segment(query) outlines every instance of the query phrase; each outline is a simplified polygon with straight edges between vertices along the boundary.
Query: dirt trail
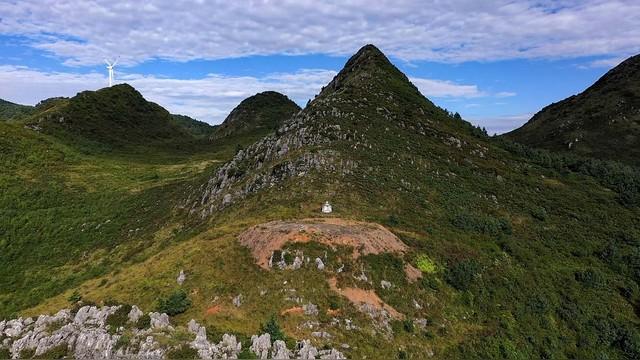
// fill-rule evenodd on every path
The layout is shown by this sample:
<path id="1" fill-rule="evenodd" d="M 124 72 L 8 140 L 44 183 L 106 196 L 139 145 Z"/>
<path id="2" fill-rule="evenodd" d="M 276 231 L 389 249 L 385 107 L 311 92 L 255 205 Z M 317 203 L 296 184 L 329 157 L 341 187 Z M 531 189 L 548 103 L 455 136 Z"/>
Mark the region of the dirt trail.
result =
<path id="1" fill-rule="evenodd" d="M 390 252 L 406 252 L 407 246 L 391 232 L 379 224 L 355 221 L 336 218 L 312 218 L 293 221 L 275 221 L 254 226 L 241 233 L 238 237 L 241 244 L 251 249 L 252 254 L 259 266 L 268 269 L 268 262 L 273 251 L 281 249 L 287 243 L 316 241 L 334 248 L 338 246 L 348 246 L 353 248 L 353 257 L 356 258 L 362 255 Z"/>

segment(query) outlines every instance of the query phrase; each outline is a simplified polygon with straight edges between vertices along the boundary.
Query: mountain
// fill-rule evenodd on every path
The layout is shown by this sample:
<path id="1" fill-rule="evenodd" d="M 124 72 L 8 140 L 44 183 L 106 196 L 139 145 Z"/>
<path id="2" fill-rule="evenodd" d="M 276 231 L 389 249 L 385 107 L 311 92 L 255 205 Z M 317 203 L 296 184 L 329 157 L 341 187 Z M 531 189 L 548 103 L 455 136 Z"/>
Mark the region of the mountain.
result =
<path id="1" fill-rule="evenodd" d="M 509 139 L 531 146 L 556 151 L 608 160 L 614 160 L 633 165 L 640 165 L 640 54 L 629 58 L 608 72 L 584 92 L 548 106 L 536 114 L 523 126 L 505 135 Z"/>
<path id="2" fill-rule="evenodd" d="M 157 104 L 146 101 L 141 94 L 128 84 L 121 84 L 95 91 L 84 91 L 71 98 L 57 98 L 48 100 L 38 105 L 37 110 L 26 122 L 28 127 L 54 135 L 70 143 L 82 146 L 87 149 L 97 149 L 108 150 L 127 147 L 147 147 L 170 148 L 183 146 L 193 141 L 194 137 L 173 118 L 167 111 Z"/>
<path id="3" fill-rule="evenodd" d="M 17 104 L 4 100 L 0 99 L 0 121 L 5 120 L 10 120 L 22 117 L 31 114 L 35 109 L 31 106 Z"/>
<path id="4" fill-rule="evenodd" d="M 368 45 L 359 50 L 307 106 L 248 144 L 249 136 L 233 134 L 210 142 L 216 146 L 170 157 L 151 151 L 136 157 L 81 153 L 55 136 L 10 124 L 0 124 L 1 179 L 0 225 L 0 275 L 0 305 L 0 316 L 12 320 L 9 332 L 22 331 L 7 341 L 15 351 L 44 338 L 43 344 L 63 338 L 57 331 L 83 335 L 79 351 L 90 354 L 100 344 L 100 354 L 148 353 L 149 349 L 183 349 L 182 358 L 194 357 L 194 348 L 215 352 L 211 344 L 230 343 L 229 334 L 243 344 L 234 350 L 243 357 L 285 357 L 294 349 L 334 349 L 349 358 L 441 358 L 445 359 L 544 358 L 640 358 L 640 208 L 640 170 L 618 164 L 570 158 L 495 138 L 427 100 L 376 46 Z M 26 325 L 28 317 L 54 313 L 66 307 L 80 324 L 103 313 L 107 318 L 92 329 L 64 326 L 45 335 L 49 326 Z M 114 304 L 136 304 L 145 313 L 156 310 L 154 325 L 143 323 L 137 331 L 124 313 L 109 314 Z M 332 206 L 332 213 L 320 212 L 326 201 Z"/>
<path id="5" fill-rule="evenodd" d="M 171 117 L 171 122 L 175 125 L 181 128 L 189 133 L 193 136 L 197 138 L 208 138 L 211 134 L 214 131 L 215 127 L 208 124 L 208 123 L 200 121 L 184 115 L 172 114 Z"/>
<path id="6" fill-rule="evenodd" d="M 263 135 L 276 129 L 287 119 L 300 110 L 300 107 L 283 94 L 273 91 L 265 91 L 252 96 L 242 101 L 239 105 L 234 108 L 221 125 L 217 127 L 212 137 L 217 138 L 227 137 L 231 135 L 237 135 L 255 133 Z"/>

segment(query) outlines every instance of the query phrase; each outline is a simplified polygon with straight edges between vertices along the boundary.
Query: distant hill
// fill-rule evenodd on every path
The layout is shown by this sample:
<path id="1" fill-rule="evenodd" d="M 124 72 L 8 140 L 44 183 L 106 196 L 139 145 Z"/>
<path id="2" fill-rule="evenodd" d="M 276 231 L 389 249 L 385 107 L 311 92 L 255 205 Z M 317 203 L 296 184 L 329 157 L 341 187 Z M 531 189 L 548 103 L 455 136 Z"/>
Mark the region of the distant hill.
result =
<path id="1" fill-rule="evenodd" d="M 239 105 L 234 108 L 221 125 L 217 127 L 212 138 L 218 138 L 230 136 L 260 132 L 265 134 L 274 130 L 297 112 L 300 111 L 300 107 L 294 102 L 284 95 L 280 93 L 272 91 L 266 91 L 252 96 L 242 101 Z"/>
<path id="2" fill-rule="evenodd" d="M 192 135 L 197 138 L 205 138 L 209 137 L 216 127 L 208 124 L 208 123 L 197 120 L 185 115 L 173 114 L 171 116 L 171 122 L 177 126 L 183 129 Z"/>
<path id="3" fill-rule="evenodd" d="M 22 105 L 14 103 L 4 100 L 0 99 L 0 121 L 7 120 L 11 120 L 23 117 L 28 115 L 34 112 L 36 109 L 32 106 Z"/>
<path id="4" fill-rule="evenodd" d="M 619 161 L 634 165 L 640 165 L 640 54 L 626 60 L 608 72 L 590 87 L 581 93 L 545 107 L 523 126 L 505 135 L 509 139 L 534 147 L 592 157 Z"/>
<path id="5" fill-rule="evenodd" d="M 162 107 L 154 103 L 146 101 L 141 94 L 128 84 L 121 84 L 95 91 L 84 91 L 71 98 L 57 98 L 46 100 L 37 106 L 38 111 L 26 122 L 28 127 L 54 135 L 67 141 L 87 148 L 107 150 L 117 148 L 142 146 L 167 147 L 179 147 L 194 140 L 193 131 L 187 128 L 199 126 L 182 119 L 178 120 Z"/>

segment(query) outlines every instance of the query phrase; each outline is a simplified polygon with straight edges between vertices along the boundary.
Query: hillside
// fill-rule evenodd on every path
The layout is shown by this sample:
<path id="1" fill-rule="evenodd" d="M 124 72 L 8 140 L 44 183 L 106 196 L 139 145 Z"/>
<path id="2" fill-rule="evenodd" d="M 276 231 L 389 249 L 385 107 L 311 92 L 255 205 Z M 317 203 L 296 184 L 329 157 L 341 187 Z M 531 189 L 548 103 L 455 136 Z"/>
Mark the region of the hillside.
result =
<path id="1" fill-rule="evenodd" d="M 527 359 L 532 358 L 626 359 L 640 357 L 640 208 L 640 174 L 633 168 L 601 162 L 581 162 L 495 139 L 429 101 L 377 48 L 369 44 L 358 51 L 312 102 L 255 142 L 233 134 L 212 143 L 219 147 L 178 158 L 130 158 L 82 154 L 46 134 L 4 124 L 0 148 L 13 154 L 3 165 L 12 171 L 0 174 L 1 184 L 10 184 L 11 194 L 0 207 L 1 222 L 9 224 L 0 245 L 0 262 L 13 265 L 0 269 L 0 288 L 12 288 L 11 293 L 0 293 L 0 317 L 35 316 L 81 305 L 137 304 L 144 311 L 170 312 L 173 334 L 146 333 L 164 346 L 193 340 L 190 318 L 205 326 L 208 339 L 217 344 L 231 334 L 242 343 L 243 354 L 253 356 L 257 338 L 250 335 L 268 333 L 291 349 L 305 339 L 319 349 L 337 349 L 349 358 Z M 127 328 L 96 332 L 110 343 L 120 339 L 140 339 L 140 333 Z M 149 349 L 138 343 L 119 342 L 122 353 L 140 353 Z M 319 211 L 326 200 L 334 207 L 330 215 Z M 274 357 L 271 340 L 261 348 Z M 38 148 L 31 160 L 24 154 Z"/>
<path id="2" fill-rule="evenodd" d="M 84 91 L 71 98 L 59 98 L 47 100 L 36 107 L 37 111 L 26 121 L 28 128 L 54 135 L 67 143 L 82 147 L 85 151 L 108 151 L 125 148 L 133 149 L 137 147 L 146 148 L 151 147 L 174 151 L 191 146 L 195 139 L 188 129 L 182 126 L 164 109 L 157 104 L 146 101 L 141 94 L 128 84 L 121 84 L 95 91 Z"/>
<path id="3" fill-rule="evenodd" d="M 255 134 L 263 136 L 275 130 L 286 120 L 301 109 L 300 107 L 284 95 L 273 91 L 266 91 L 252 96 L 242 101 L 239 105 L 235 107 L 222 123 L 217 127 L 212 137 L 213 139 L 231 136 L 232 135 Z"/>
<path id="4" fill-rule="evenodd" d="M 0 99 L 0 121 L 7 120 L 13 120 L 31 114 L 35 109 L 31 106 L 17 104 L 4 100 Z"/>
<path id="5" fill-rule="evenodd" d="M 640 165 L 640 54 L 629 58 L 608 72 L 584 92 L 548 106 L 536 114 L 525 125 L 505 135 L 509 139 L 531 146 L 550 150 L 603 159 L 620 161 L 632 165 Z"/>
<path id="6" fill-rule="evenodd" d="M 208 138 L 212 133 L 215 129 L 215 127 L 208 124 L 208 123 L 200 121 L 184 115 L 172 114 L 171 117 L 171 122 L 175 125 L 181 128 L 196 138 Z"/>

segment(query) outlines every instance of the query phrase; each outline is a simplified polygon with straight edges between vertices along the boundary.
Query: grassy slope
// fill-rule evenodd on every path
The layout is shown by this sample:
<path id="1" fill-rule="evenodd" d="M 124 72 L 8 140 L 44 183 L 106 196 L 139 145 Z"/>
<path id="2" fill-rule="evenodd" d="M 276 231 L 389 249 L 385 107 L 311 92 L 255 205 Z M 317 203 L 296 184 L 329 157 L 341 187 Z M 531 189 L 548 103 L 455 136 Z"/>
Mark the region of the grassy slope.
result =
<path id="1" fill-rule="evenodd" d="M 0 99 L 0 121 L 7 120 L 14 120 L 30 114 L 34 111 L 34 107 L 30 106 L 17 104 L 9 102 L 5 100 Z"/>
<path id="2" fill-rule="evenodd" d="M 223 123 L 216 127 L 212 135 L 214 138 L 218 138 L 248 134 L 257 134 L 263 136 L 274 131 L 286 120 L 300 110 L 299 106 L 284 95 L 273 91 L 266 91 L 252 96 L 242 101 L 228 116 Z"/>
<path id="3" fill-rule="evenodd" d="M 364 133 L 372 147 L 354 146 L 354 138 L 332 142 L 330 147 L 366 165 L 345 176 L 313 173 L 281 183 L 215 215 L 206 224 L 180 221 L 182 214 L 149 227 L 143 242 L 123 241 L 122 248 L 105 246 L 103 252 L 93 251 L 84 261 L 70 261 L 62 268 L 89 269 L 110 258 L 115 263 L 132 250 L 140 256 L 91 275 L 55 290 L 66 291 L 22 312 L 30 314 L 53 311 L 65 306 L 74 284 L 85 298 L 98 302 L 110 299 L 139 304 L 149 311 L 159 296 L 177 289 L 175 279 L 181 268 L 189 275 L 184 285 L 195 304 L 174 321 L 181 324 L 193 317 L 205 323 L 213 332 L 230 331 L 245 335 L 255 333 L 261 322 L 295 304 L 284 299 L 283 289 L 295 288 L 298 296 L 319 305 L 322 313 L 333 303 L 343 310 L 339 318 L 352 318 L 362 330 L 351 331 L 329 326 L 330 318 L 323 314 L 317 318 L 335 339 L 317 341 L 335 346 L 345 341 L 353 346 L 347 353 L 356 358 L 393 358 L 404 352 L 412 358 L 422 358 L 428 348 L 441 358 L 626 358 L 638 355 L 638 276 L 640 268 L 640 210 L 620 205 L 618 195 L 595 178 L 539 165 L 539 161 L 522 157 L 500 147 L 498 142 L 482 137 L 467 124 L 427 105 L 399 79 L 390 76 L 382 88 L 395 90 L 396 101 L 385 105 L 403 121 L 385 119 L 376 108 L 380 103 L 368 88 L 348 87 L 348 99 L 369 98 L 376 106 L 363 107 L 359 102 L 337 104 L 341 111 L 361 113 L 354 121 L 328 116 L 317 117 L 328 124 L 339 122 L 344 131 Z M 328 198 L 333 202 L 336 216 L 384 223 L 413 249 L 402 260 L 387 256 L 369 256 L 347 268 L 341 279 L 342 283 L 373 288 L 384 300 L 411 318 L 428 318 L 427 330 L 406 331 L 402 323 L 394 323 L 395 335 L 389 342 L 373 335 L 371 321 L 328 290 L 325 274 L 312 270 L 263 272 L 254 263 L 247 250 L 236 244 L 235 235 L 251 225 L 271 220 L 318 216 L 319 205 Z M 417 255 L 427 255 L 436 265 L 437 271 L 416 284 L 408 284 L 401 275 L 400 260 L 415 262 Z M 289 336 L 308 337 L 311 330 L 297 327 L 308 318 L 300 314 L 277 317 Z M 421 135 L 412 127 L 423 118 L 415 103 L 421 103 L 432 123 L 424 123 L 428 135 Z M 167 182 L 188 192 L 200 175 L 190 175 L 191 180 Z M 346 254 L 329 252 L 328 268 L 334 270 Z M 363 267 L 373 283 L 357 283 L 351 278 Z M 314 102 L 308 110 L 320 114 L 336 103 Z M 230 157 L 231 144 L 223 157 L 213 151 L 199 160 L 223 159 Z M 243 293 L 244 305 L 238 309 L 231 304 L 231 298 Z M 26 285 L 21 293 L 7 295 L 7 304 L 29 293 Z M 384 291 L 379 284 L 382 279 L 391 281 L 398 287 Z M 222 312 L 206 316 L 207 308 L 221 303 Z M 447 140 L 452 133 L 464 144 L 460 149 Z M 323 250 L 308 244 L 305 253 L 321 254 Z M 183 235 L 172 235 L 177 223 L 184 225 Z M 419 311 L 411 305 L 414 297 L 425 307 Z M 156 197 L 152 187 L 140 193 Z M 141 179 L 131 179 L 125 184 L 138 185 Z M 169 200 L 181 198 L 168 192 Z M 30 304 L 22 303 L 14 309 L 19 310 Z M 207 167 L 202 177 L 214 171 Z M 191 160 L 172 163 L 194 164 Z M 44 275 L 38 281 L 48 284 Z M 25 190 L 18 182 L 14 188 Z"/>
<path id="4" fill-rule="evenodd" d="M 636 166 L 640 165 L 640 114 L 637 110 L 640 106 L 640 54 L 628 59 L 608 72 L 593 85 L 581 93 L 545 107 L 523 126 L 505 135 L 508 138 L 532 146 L 560 152 L 565 152 L 602 159 L 615 160 Z"/>

